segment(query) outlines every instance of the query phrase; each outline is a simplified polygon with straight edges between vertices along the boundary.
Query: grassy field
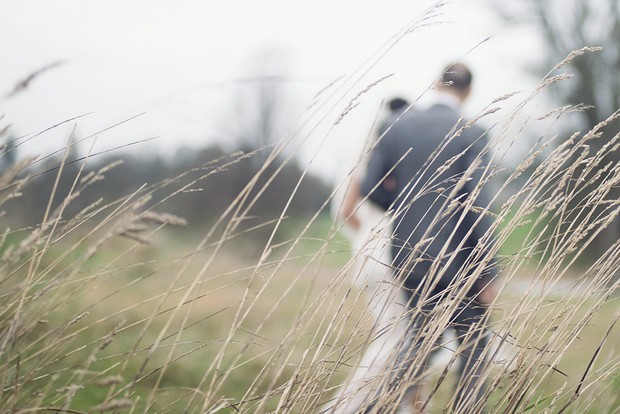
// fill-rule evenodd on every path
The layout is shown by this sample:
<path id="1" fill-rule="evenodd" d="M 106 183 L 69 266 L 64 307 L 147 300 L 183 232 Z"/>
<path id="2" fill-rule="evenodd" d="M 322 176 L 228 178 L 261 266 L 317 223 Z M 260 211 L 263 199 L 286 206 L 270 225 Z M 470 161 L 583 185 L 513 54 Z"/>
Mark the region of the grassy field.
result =
<path id="1" fill-rule="evenodd" d="M 63 410 L 74 412 L 121 410 L 129 412 L 313 412 L 319 401 L 326 401 L 359 358 L 370 331 L 371 319 L 347 274 L 348 246 L 339 238 L 327 243 L 316 241 L 327 234 L 327 221 L 313 227 L 314 235 L 286 254 L 291 243 L 284 243 L 267 257 L 255 259 L 240 252 L 236 243 L 198 248 L 199 240 L 189 240 L 178 233 L 157 232 L 149 245 L 121 238 L 110 239 L 86 259 L 77 234 L 53 244 L 40 254 L 32 286 L 21 303 L 15 303 L 23 281 L 13 277 L 32 263 L 30 256 L 23 264 L 13 264 L 16 274 L 3 278 L 3 325 L 10 328 L 11 316 L 19 312 L 21 321 L 15 332 L 4 331 L 2 367 L 2 411 L 29 412 Z M 506 388 L 513 386 L 511 380 L 522 380 L 523 402 L 527 412 L 545 412 L 548 406 L 558 407 L 573 395 L 587 370 L 572 412 L 614 412 L 620 410 L 619 344 L 618 326 L 606 335 L 619 306 L 616 296 L 601 300 L 600 294 L 588 298 L 530 297 L 531 309 L 521 296 L 526 292 L 504 291 L 493 312 L 493 327 L 502 330 L 510 323 L 513 343 L 529 349 L 506 348 L 505 359 L 488 378 L 496 390 L 491 393 L 491 406 L 503 407 Z M 450 394 L 448 379 L 430 403 L 430 412 L 440 412 Z M 528 375 L 515 375 L 519 368 L 528 371 Z"/>
<path id="2" fill-rule="evenodd" d="M 85 190 L 103 178 L 111 166 L 87 172 L 86 161 L 74 170 L 62 198 L 57 191 L 71 146 L 50 173 L 55 177 L 45 212 L 37 226 L 16 230 L 5 215 L 0 246 L 0 412 L 23 413 L 49 412 L 248 413 L 318 413 L 344 381 L 376 334 L 365 294 L 352 285 L 355 266 L 363 256 L 355 256 L 328 216 L 326 203 L 311 217 L 291 219 L 286 207 L 269 220 L 254 220 L 252 207 L 278 172 L 268 173 L 268 164 L 282 157 L 289 142 L 279 142 L 254 178 L 249 180 L 218 217 L 209 217 L 209 223 L 187 223 L 182 218 L 165 213 L 167 200 L 208 185 L 212 174 L 226 174 L 227 167 L 250 155 L 231 155 L 222 167 L 210 167 L 195 178 L 179 176 L 79 208 L 73 204 Z M 587 48 L 572 53 L 552 70 L 526 98 L 494 126 L 494 139 L 461 176 L 418 184 L 417 194 L 465 185 L 485 155 L 494 161 L 478 171 L 484 176 L 468 194 L 446 196 L 444 208 L 428 225 L 428 239 L 419 240 L 412 250 L 422 253 L 445 215 L 492 217 L 492 225 L 472 249 L 476 266 L 461 266 L 452 280 L 461 287 L 447 293 L 426 337 L 443 330 L 452 312 L 487 265 L 497 265 L 501 273 L 499 295 L 492 305 L 491 333 L 501 345 L 493 359 L 493 368 L 484 374 L 489 386 L 483 397 L 490 413 L 620 413 L 620 378 L 618 278 L 620 240 L 613 240 L 592 255 L 592 247 L 602 231 L 617 225 L 620 207 L 615 191 L 620 183 L 620 166 L 609 161 L 620 146 L 620 134 L 595 147 L 606 125 L 620 115 L 616 114 L 592 130 L 560 141 L 553 132 L 534 143 L 518 167 L 503 167 L 498 148 L 520 141 L 520 118 L 540 91 L 568 77 L 557 72 L 572 59 L 587 52 Z M 24 159 L 4 172 L 0 189 L 0 207 L 18 209 L 21 189 L 32 177 L 23 172 L 36 162 Z M 449 386 L 453 376 L 437 376 L 427 384 L 432 396 L 426 411 L 445 413 L 454 393 Z M 405 380 L 378 396 L 377 412 L 396 412 L 396 398 L 409 384 Z M 479 189 L 494 183 L 493 199 L 483 206 L 475 204 Z M 493 101 L 478 117 L 497 112 L 497 105 L 515 95 L 508 94 Z M 433 257 L 429 280 L 440 274 L 445 258 Z M 567 107 L 541 116 L 559 119 Z M 445 140 L 458 139 L 461 129 L 455 129 Z M 252 238 L 251 222 L 262 236 Z M 373 387 L 389 376 L 387 369 Z"/>

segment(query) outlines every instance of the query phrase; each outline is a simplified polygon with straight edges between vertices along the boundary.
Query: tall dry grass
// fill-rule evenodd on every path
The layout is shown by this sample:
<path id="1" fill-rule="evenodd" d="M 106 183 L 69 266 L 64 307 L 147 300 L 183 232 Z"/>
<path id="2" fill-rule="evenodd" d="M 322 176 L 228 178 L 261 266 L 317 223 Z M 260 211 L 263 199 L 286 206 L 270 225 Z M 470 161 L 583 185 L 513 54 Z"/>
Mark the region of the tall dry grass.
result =
<path id="1" fill-rule="evenodd" d="M 339 238 L 340 222 L 319 232 L 327 204 L 302 226 L 296 237 L 276 244 L 275 235 L 288 219 L 284 208 L 256 260 L 244 259 L 237 241 L 251 230 L 241 226 L 261 192 L 253 179 L 199 241 L 167 234 L 165 227 L 185 225 L 184 219 L 164 213 L 168 198 L 208 183 L 213 174 L 226 174 L 226 166 L 250 155 L 232 155 L 216 166 L 206 166 L 202 177 L 180 188 L 174 187 L 175 178 L 145 187 L 111 202 L 101 200 L 68 218 L 68 208 L 88 186 L 96 185 L 113 165 L 90 172 L 87 158 L 74 179 L 71 193 L 55 208 L 53 187 L 45 215 L 37 228 L 13 230 L 5 220 L 0 267 L 0 406 L 1 412 L 180 412 L 307 413 L 324 411 L 366 348 L 380 337 L 373 327 L 373 312 L 366 305 L 370 293 L 351 286 L 351 273 L 373 263 L 367 251 L 348 253 Z M 596 235 L 616 221 L 619 205 L 609 192 L 618 185 L 620 166 L 604 162 L 618 150 L 618 136 L 612 137 L 599 151 L 592 153 L 588 143 L 601 138 L 598 128 L 564 140 L 544 135 L 515 169 L 506 172 L 499 144 L 521 139 L 520 114 L 528 113 L 539 94 L 554 83 L 564 81 L 563 61 L 536 88 L 491 128 L 493 140 L 484 151 L 495 162 L 484 171 L 481 186 L 496 183 L 495 199 L 484 211 L 494 217 L 494 228 L 483 241 L 480 263 L 490 263 L 512 234 L 525 228 L 528 233 L 516 251 L 499 257 L 501 293 L 493 304 L 489 324 L 494 343 L 486 355 L 493 362 L 484 375 L 488 385 L 483 398 L 488 412 L 619 412 L 617 275 L 620 247 L 618 240 L 596 259 L 584 257 Z M 310 131 L 328 121 L 331 109 L 341 107 L 345 117 L 367 90 L 358 86 L 363 74 L 402 37 L 433 21 L 437 8 L 405 28 L 352 75 L 324 92 L 305 122 Z M 429 412 L 444 412 L 452 403 L 450 368 L 458 361 L 450 355 L 427 380 L 424 407 Z M 444 311 L 438 313 L 411 365 L 419 364 L 434 349 L 458 300 L 463 297 L 474 278 L 461 277 L 461 288 L 452 291 Z M 12 207 L 32 177 L 20 175 L 36 159 L 23 161 L 2 174 L 0 197 L 3 208 Z M 407 384 L 402 383 L 379 394 L 374 412 L 395 412 Z M 519 95 L 509 94 L 492 102 L 476 119 L 482 120 Z M 446 211 L 466 212 L 474 207 L 472 199 L 446 204 Z M 266 161 L 270 164 L 298 139 L 278 143 Z M 545 116 L 558 124 L 566 113 L 580 108 L 562 108 Z M 394 366 L 373 379 L 379 390 Z M 360 89 L 351 102 L 342 102 L 342 95 Z M 151 194 L 166 191 L 168 196 L 154 203 Z M 63 175 L 66 156 L 54 174 Z M 585 49 L 568 56 L 567 61 L 591 50 Z M 483 406 L 474 406 L 466 412 L 482 412 Z M 416 183 L 421 190 L 437 183 Z M 373 237 L 383 235 L 378 227 Z"/>

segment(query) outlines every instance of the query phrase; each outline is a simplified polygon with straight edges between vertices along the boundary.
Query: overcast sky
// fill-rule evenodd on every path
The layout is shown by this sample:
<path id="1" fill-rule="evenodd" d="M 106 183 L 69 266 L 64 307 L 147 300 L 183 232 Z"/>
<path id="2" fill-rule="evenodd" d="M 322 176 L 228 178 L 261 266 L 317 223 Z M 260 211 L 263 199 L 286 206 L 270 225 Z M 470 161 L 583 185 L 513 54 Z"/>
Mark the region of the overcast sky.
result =
<path id="1" fill-rule="evenodd" d="M 101 150 L 152 137 L 157 140 L 136 146 L 141 151 L 172 155 L 179 146 L 199 146 L 226 140 L 242 118 L 235 112 L 236 102 L 251 83 L 239 80 L 267 74 L 253 63 L 262 52 L 277 50 L 284 60 L 280 73 L 273 69 L 273 76 L 286 76 L 286 117 L 291 119 L 289 130 L 309 119 L 299 136 L 308 141 L 302 152 L 306 162 L 316 153 L 314 166 L 329 176 L 342 167 L 342 160 L 353 156 L 370 130 L 381 101 L 398 94 L 413 100 L 420 97 L 446 62 L 459 58 L 471 66 L 476 76 L 475 91 L 466 109 L 469 114 L 477 112 L 496 97 L 512 90 L 532 88 L 535 81 L 524 74 L 523 66 L 534 60 L 535 37 L 527 32 L 508 29 L 489 8 L 489 0 L 458 0 L 445 6 L 441 15 L 387 47 L 435 1 L 394 0 L 380 5 L 376 2 L 321 0 L 298 2 L 279 0 L 201 1 L 197 0 L 175 1 L 0 0 L 0 46 L 3 62 L 0 66 L 0 92 L 4 97 L 18 81 L 37 69 L 58 60 L 64 63 L 40 76 L 19 96 L 0 102 L 0 113 L 5 115 L 2 126 L 11 123 L 13 136 L 29 136 L 77 115 L 90 114 L 39 136 L 20 147 L 23 153 L 44 153 L 62 147 L 74 126 L 80 138 L 144 112 L 141 116 L 99 135 L 94 150 Z M 361 96 L 356 107 L 336 127 L 331 127 L 352 98 L 385 76 L 389 76 Z M 312 107 L 316 93 L 331 85 Z M 80 150 L 88 151 L 88 142 Z"/>

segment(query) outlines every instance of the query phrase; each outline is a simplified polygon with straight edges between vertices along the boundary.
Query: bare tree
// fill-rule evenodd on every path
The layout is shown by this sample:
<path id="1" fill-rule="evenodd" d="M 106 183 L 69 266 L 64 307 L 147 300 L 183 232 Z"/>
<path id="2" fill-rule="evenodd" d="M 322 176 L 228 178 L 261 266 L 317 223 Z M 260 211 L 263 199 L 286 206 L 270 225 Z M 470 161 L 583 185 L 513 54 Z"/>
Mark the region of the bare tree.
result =
<path id="1" fill-rule="evenodd" d="M 248 64 L 247 71 L 250 75 L 237 80 L 237 88 L 234 98 L 234 113 L 235 119 L 233 132 L 235 140 L 242 150 L 249 151 L 259 150 L 259 155 L 254 158 L 264 161 L 273 144 L 283 137 L 287 125 L 291 123 L 288 111 L 290 104 L 287 100 L 286 82 L 287 60 L 284 53 L 276 49 L 271 49 L 259 52 Z"/>
<path id="2" fill-rule="evenodd" d="M 600 46 L 604 49 L 597 53 L 588 53 L 573 60 L 569 65 L 569 72 L 576 76 L 569 82 L 564 82 L 551 89 L 554 96 L 561 104 L 582 105 L 590 106 L 584 112 L 584 126 L 591 129 L 616 111 L 620 106 L 620 41 L 620 3 L 616 0 L 526 0 L 518 2 L 504 0 L 494 3 L 494 7 L 509 24 L 529 26 L 538 32 L 543 42 L 544 52 L 535 54 L 541 58 L 539 64 L 534 70 L 541 76 L 572 52 L 587 46 Z M 617 123 L 613 130 L 618 131 Z"/>
<path id="3" fill-rule="evenodd" d="M 560 82 L 550 89 L 553 96 L 560 105 L 570 105 L 574 107 L 583 107 L 580 123 L 585 131 L 592 131 L 600 123 L 610 118 L 620 107 L 620 16 L 620 2 L 616 0 L 525 0 L 517 2 L 506 0 L 502 0 L 492 4 L 508 24 L 529 27 L 538 32 L 543 44 L 543 50 L 535 54 L 539 60 L 533 70 L 539 76 L 543 76 L 572 52 L 587 46 L 602 48 L 597 53 L 587 53 L 572 60 L 565 70 L 575 76 L 569 82 Z M 601 138 L 587 142 L 591 152 L 598 151 L 620 132 L 620 120 L 614 119 L 599 130 Z M 616 223 L 603 232 L 594 245 L 597 253 L 601 253 L 620 237 L 620 224 Z M 620 155 L 617 150 L 607 154 L 605 162 L 616 166 L 620 161 Z M 616 199 L 620 199 L 620 189 L 615 189 L 612 194 Z"/>

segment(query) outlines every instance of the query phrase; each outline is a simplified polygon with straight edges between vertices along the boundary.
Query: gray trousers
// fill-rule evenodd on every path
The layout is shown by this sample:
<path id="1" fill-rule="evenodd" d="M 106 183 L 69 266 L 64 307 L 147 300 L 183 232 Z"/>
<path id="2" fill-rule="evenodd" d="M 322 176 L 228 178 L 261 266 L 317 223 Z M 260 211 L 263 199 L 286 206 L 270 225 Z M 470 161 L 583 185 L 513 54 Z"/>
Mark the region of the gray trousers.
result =
<path id="1" fill-rule="evenodd" d="M 413 398 L 413 394 L 418 386 L 423 382 L 432 358 L 443 349 L 439 342 L 441 333 L 436 326 L 445 325 L 456 333 L 456 352 L 459 357 L 457 368 L 457 381 L 455 393 L 449 404 L 447 412 L 458 413 L 468 413 L 482 412 L 483 398 L 485 388 L 483 377 L 487 364 L 485 357 L 488 337 L 485 327 L 486 307 L 469 300 L 463 300 L 448 320 L 442 315 L 442 301 L 427 302 L 420 306 L 414 300 L 411 306 L 410 323 L 406 338 L 402 342 L 398 356 L 379 386 L 372 401 L 366 406 L 365 413 L 383 413 L 398 412 L 396 407 L 403 406 L 410 403 L 407 399 Z M 440 385 L 427 387 L 432 394 Z M 448 368 L 456 361 L 452 359 Z M 441 375 L 440 382 L 445 377 Z"/>

